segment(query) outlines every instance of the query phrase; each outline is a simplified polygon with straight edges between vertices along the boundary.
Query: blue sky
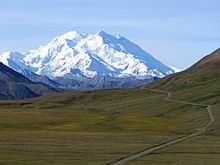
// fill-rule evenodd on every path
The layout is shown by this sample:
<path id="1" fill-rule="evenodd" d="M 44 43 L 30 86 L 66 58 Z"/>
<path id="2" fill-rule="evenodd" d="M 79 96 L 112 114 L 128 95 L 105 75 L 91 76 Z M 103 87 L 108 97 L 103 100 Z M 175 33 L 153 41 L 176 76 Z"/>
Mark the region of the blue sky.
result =
<path id="1" fill-rule="evenodd" d="M 208 53 L 219 47 L 220 47 L 220 12 L 219 8 L 220 4 L 220 0 L 186 0 L 182 1 L 178 0 L 6 0 L 0 0 L 0 51 L 14 50 L 23 51 L 38 47 L 43 44 L 45 44 L 50 40 L 56 36 L 71 30 L 76 30 L 82 33 L 95 33 L 102 29 L 110 33 L 122 35 L 137 43 L 147 51 L 165 63 L 180 68 L 184 68 L 189 66 Z"/>

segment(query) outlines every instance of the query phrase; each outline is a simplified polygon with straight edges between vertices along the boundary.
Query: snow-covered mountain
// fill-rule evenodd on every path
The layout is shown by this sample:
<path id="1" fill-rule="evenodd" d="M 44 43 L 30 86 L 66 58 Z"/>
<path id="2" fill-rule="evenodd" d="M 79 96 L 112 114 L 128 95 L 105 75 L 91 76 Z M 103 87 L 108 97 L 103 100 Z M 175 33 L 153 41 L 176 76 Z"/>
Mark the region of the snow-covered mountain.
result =
<path id="1" fill-rule="evenodd" d="M 126 87 L 135 86 L 150 80 L 163 77 L 167 75 L 175 72 L 172 68 L 163 64 L 141 48 L 136 44 L 121 36 L 109 34 L 103 31 L 101 31 L 95 34 L 80 34 L 74 31 L 72 31 L 55 38 L 45 46 L 42 46 L 38 49 L 24 53 L 14 52 L 5 52 L 0 55 L 0 61 L 20 73 L 32 79 L 37 76 L 45 77 L 59 84 L 63 87 L 82 89 L 86 88 L 121 87 L 125 86 Z M 48 82 L 49 81 L 44 81 L 38 77 L 38 81 Z"/>

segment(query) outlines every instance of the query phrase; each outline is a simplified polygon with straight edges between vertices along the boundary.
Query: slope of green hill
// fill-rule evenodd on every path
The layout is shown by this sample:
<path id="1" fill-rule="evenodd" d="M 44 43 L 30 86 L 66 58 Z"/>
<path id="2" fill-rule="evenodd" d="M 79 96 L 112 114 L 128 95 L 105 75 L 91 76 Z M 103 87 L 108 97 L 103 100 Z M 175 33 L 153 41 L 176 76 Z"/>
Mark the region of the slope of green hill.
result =
<path id="1" fill-rule="evenodd" d="M 217 104 L 219 99 L 220 93 L 220 64 L 220 53 L 220 49 L 219 49 L 204 58 L 190 68 L 185 71 L 172 75 L 151 84 L 150 87 L 158 89 L 162 89 L 164 90 L 173 92 L 180 99 L 188 100 L 193 101 L 203 102 L 209 101 L 211 105 L 212 104 Z"/>
<path id="2" fill-rule="evenodd" d="M 159 164 L 168 165 L 172 164 L 203 165 L 218 165 L 220 162 L 220 152 L 219 154 L 220 148 L 220 86 L 220 49 L 217 50 L 205 57 L 187 70 L 180 73 L 175 74 L 153 83 L 150 86 L 150 88 L 163 90 L 172 92 L 172 97 L 176 99 L 208 104 L 212 105 L 212 110 L 215 117 L 215 122 L 211 128 L 209 132 L 204 135 L 190 140 L 176 145 L 157 152 L 149 156 L 144 157 L 128 164 L 129 165 L 146 165 L 144 164 L 155 165 Z M 200 121 L 199 117 L 197 120 Z"/>

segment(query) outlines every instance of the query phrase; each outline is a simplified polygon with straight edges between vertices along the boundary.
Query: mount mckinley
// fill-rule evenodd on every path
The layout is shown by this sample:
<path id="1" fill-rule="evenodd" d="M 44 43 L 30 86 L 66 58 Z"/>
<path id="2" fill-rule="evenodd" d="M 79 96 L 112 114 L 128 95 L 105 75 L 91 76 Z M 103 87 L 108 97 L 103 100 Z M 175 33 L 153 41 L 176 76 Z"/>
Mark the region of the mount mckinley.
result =
<path id="1" fill-rule="evenodd" d="M 25 53 L 15 52 L 5 52 L 0 55 L 0 61 L 4 64 L 16 71 L 22 74 L 31 80 L 37 82 L 42 82 L 54 87 L 76 89 L 87 89 L 110 88 L 133 87 L 140 85 L 142 85 L 155 79 L 161 78 L 175 72 L 172 68 L 163 64 L 141 48 L 136 44 L 121 36 L 109 34 L 103 31 L 95 34 L 80 34 L 74 31 L 72 31 L 55 38 L 45 46 L 42 46 L 38 49 L 29 51 Z"/>

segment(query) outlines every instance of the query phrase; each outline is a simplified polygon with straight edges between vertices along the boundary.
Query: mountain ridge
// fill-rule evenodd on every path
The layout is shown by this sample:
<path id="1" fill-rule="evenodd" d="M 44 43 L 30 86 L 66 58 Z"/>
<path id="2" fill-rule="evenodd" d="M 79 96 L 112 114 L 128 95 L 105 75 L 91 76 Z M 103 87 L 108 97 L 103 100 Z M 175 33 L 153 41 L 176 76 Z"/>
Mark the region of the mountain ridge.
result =
<path id="1" fill-rule="evenodd" d="M 118 80 L 123 79 L 132 79 L 134 83 L 131 87 L 137 86 L 139 81 L 145 81 L 145 83 L 154 79 L 155 78 L 161 78 L 175 72 L 172 68 L 163 64 L 136 44 L 121 36 L 117 35 L 112 35 L 102 31 L 95 34 L 80 34 L 75 31 L 71 31 L 55 38 L 46 45 L 38 47 L 40 49 L 31 50 L 26 53 L 12 52 L 3 53 L 0 57 L 0 61 L 22 74 L 26 75 L 34 73 L 41 76 L 45 76 L 50 79 L 55 81 L 60 85 L 59 79 L 64 79 L 78 81 L 78 82 L 83 81 L 88 84 L 87 87 L 91 86 L 92 88 L 96 88 L 96 84 L 90 84 L 90 79 L 94 79 L 98 81 L 104 77 L 110 77 L 113 79 L 118 78 Z M 73 86 L 71 88 L 81 88 L 79 85 Z M 121 86 L 108 86 L 108 88 L 120 87 Z M 68 85 L 67 83 L 61 83 L 64 87 Z M 15 57 L 19 56 L 19 58 Z M 136 79 L 137 83 L 135 83 Z"/>
<path id="2" fill-rule="evenodd" d="M 46 84 L 33 82 L 21 74 L 13 70 L 2 63 L 0 61 L 0 99 L 25 99 L 37 97 L 39 96 L 51 94 L 57 92 L 55 89 L 47 85 Z"/>

